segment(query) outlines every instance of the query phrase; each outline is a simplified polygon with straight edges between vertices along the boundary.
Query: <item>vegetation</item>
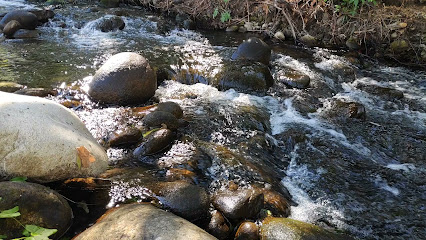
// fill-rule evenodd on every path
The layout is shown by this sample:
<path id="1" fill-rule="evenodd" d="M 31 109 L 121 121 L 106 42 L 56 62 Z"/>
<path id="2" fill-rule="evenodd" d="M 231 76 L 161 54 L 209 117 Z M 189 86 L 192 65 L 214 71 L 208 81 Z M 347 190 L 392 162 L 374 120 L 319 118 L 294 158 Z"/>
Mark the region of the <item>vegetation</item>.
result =
<path id="1" fill-rule="evenodd" d="M 44 228 L 34 225 L 26 225 L 24 226 L 15 218 L 20 216 L 21 214 L 19 211 L 19 206 L 14 206 L 16 207 L 0 212 L 0 219 L 11 218 L 15 219 L 24 229 L 22 233 L 23 237 L 12 239 L 15 240 L 48 240 L 50 236 L 56 233 L 58 229 L 48 229 Z M 0 234 L 0 240 L 5 239 L 8 237 L 5 235 Z"/>

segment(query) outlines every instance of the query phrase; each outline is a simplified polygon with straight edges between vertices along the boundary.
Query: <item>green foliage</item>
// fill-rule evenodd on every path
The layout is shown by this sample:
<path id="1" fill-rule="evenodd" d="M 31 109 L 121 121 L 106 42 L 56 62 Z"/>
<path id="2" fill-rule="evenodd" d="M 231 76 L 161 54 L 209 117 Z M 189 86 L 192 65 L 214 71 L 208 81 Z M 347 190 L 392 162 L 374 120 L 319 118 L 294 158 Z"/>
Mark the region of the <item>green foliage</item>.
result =
<path id="1" fill-rule="evenodd" d="M 0 211 L 0 218 L 12 218 L 17 217 L 21 215 L 19 212 L 19 206 L 15 206 L 14 208 L 2 211 L 1 213 Z"/>
<path id="2" fill-rule="evenodd" d="M 225 22 L 230 20 L 231 18 L 230 12 L 228 11 L 223 12 L 221 14 L 221 19 L 220 17 L 221 22 Z"/>
<path id="3" fill-rule="evenodd" d="M 376 0 L 338 0 L 333 3 L 339 3 L 334 5 L 336 13 L 337 12 L 348 13 L 352 15 L 354 15 L 359 12 L 359 11 L 362 6 L 366 6 L 370 4 L 378 5 Z M 324 2 L 330 1 L 328 0 L 324 0 Z"/>
<path id="4" fill-rule="evenodd" d="M 14 178 L 13 178 L 9 181 L 16 182 L 26 182 L 27 178 L 28 177 L 16 177 Z"/>
<path id="5" fill-rule="evenodd" d="M 12 240 L 49 240 L 49 237 L 57 232 L 57 229 L 48 229 L 34 225 L 26 225 L 25 224 L 23 233 L 24 237 L 16 238 Z M 13 218 L 17 217 L 21 215 L 19 211 L 19 206 L 15 206 L 14 208 L 6 210 L 0 212 L 0 218 Z M 6 239 L 7 237 L 8 236 L 2 235 L 0 235 L 0 240 Z M 17 219 L 15 219 L 17 222 L 23 226 Z"/>
<path id="6" fill-rule="evenodd" d="M 225 6 L 223 7 L 216 7 L 212 15 L 213 18 L 216 18 L 220 12 L 220 21 L 222 22 L 226 22 L 230 20 L 231 18 L 231 13 L 228 6 L 229 0 L 223 0 Z"/>

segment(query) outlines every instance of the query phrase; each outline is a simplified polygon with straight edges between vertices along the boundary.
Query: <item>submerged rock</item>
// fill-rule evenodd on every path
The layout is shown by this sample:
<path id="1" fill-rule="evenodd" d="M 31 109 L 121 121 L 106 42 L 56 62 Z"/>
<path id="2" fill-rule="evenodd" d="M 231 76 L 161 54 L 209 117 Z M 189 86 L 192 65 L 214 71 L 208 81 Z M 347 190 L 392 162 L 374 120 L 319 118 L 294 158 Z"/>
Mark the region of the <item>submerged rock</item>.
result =
<path id="1" fill-rule="evenodd" d="M 370 84 L 358 83 L 354 85 L 356 86 L 355 87 L 371 94 L 376 95 L 384 99 L 389 101 L 402 99 L 404 96 L 403 92 L 399 90 L 388 87 L 381 86 L 373 84 Z"/>
<path id="2" fill-rule="evenodd" d="M 329 107 L 328 109 L 321 114 L 325 116 L 328 118 L 332 118 L 338 120 L 344 120 L 350 118 L 354 118 L 364 120 L 366 119 L 366 112 L 365 108 L 361 103 L 355 102 L 345 102 L 340 100 L 336 100 L 331 103 L 330 109 Z"/>
<path id="3" fill-rule="evenodd" d="M 218 73 L 214 78 L 211 84 L 221 90 L 226 90 L 232 88 L 242 91 L 265 91 L 273 85 L 274 81 L 269 68 L 265 65 L 261 63 L 255 62 L 244 62 L 230 62 L 223 67 L 222 72 Z"/>
<path id="4" fill-rule="evenodd" d="M 0 126 L 0 176 L 10 177 L 23 176 L 42 182 L 48 182 L 76 177 L 96 176 L 105 171 L 108 165 L 108 159 L 104 149 L 95 140 L 78 117 L 72 112 L 63 106 L 47 99 L 0 92 L 0 119 L 2 119 Z M 78 156 L 81 160 L 79 165 Z"/>
<path id="5" fill-rule="evenodd" d="M 38 38 L 39 36 L 39 31 L 37 30 L 33 30 L 19 29 L 13 34 L 13 38 L 18 39 L 25 39 Z"/>
<path id="6" fill-rule="evenodd" d="M 245 40 L 245 41 L 239 45 L 237 50 L 233 54 L 231 58 L 233 59 L 231 60 L 247 60 L 259 62 L 268 65 L 271 57 L 271 49 L 265 42 L 258 38 L 254 37 Z"/>
<path id="7" fill-rule="evenodd" d="M 111 17 L 104 17 L 96 21 L 95 28 L 103 32 L 110 32 L 124 29 L 125 25 L 125 23 L 121 17 L 117 16 L 113 16 Z"/>
<path id="8" fill-rule="evenodd" d="M 246 221 L 242 223 L 241 223 L 237 230 L 234 240 L 258 240 L 259 238 L 259 228 L 254 222 Z"/>
<path id="9" fill-rule="evenodd" d="M 157 87 L 157 83 L 155 73 L 151 68 L 149 64 L 145 58 L 137 53 L 129 52 L 124 52 L 115 55 L 108 59 L 96 73 L 89 85 L 90 88 L 88 92 L 91 98 L 102 103 L 119 104 L 127 105 L 125 104 L 143 103 L 153 96 Z"/>
<path id="10" fill-rule="evenodd" d="M 130 204 L 109 211 L 94 225 L 76 237 L 75 240 L 87 240 L 98 239 L 100 235 L 104 239 L 121 239 L 124 235 L 126 240 L 154 239 L 195 240 L 214 240 L 215 238 L 200 228 L 184 219 L 173 214 L 154 207 L 149 204 Z"/>
<path id="11" fill-rule="evenodd" d="M 73 213 L 68 203 L 62 196 L 51 189 L 38 184 L 25 182 L 7 182 L 0 182 L 0 211 L 11 209 L 17 206 L 19 207 L 20 216 L 16 217 L 16 220 L 11 218 L 5 219 L 1 219 L 0 232 L 4 235 L 8 236 L 8 239 L 22 237 L 23 225 L 35 225 L 50 229 L 58 229 L 57 233 L 53 237 L 57 239 L 66 232 L 72 223 Z"/>
<path id="12" fill-rule="evenodd" d="M 294 70 L 287 70 L 283 76 L 280 76 L 279 81 L 283 82 L 286 85 L 293 88 L 304 89 L 308 87 L 310 83 L 310 77 L 302 73 L 298 72 Z"/>
<path id="13" fill-rule="evenodd" d="M 272 190 L 267 189 L 263 189 L 262 192 L 264 195 L 264 208 L 269 210 L 272 212 L 273 216 L 288 217 L 290 214 L 290 207 L 289 200 L 279 193 Z"/>
<path id="14" fill-rule="evenodd" d="M 346 240 L 352 239 L 351 237 L 330 232 L 315 225 L 287 218 L 281 218 L 267 217 L 262 223 L 260 230 L 260 239 L 265 240 L 275 240 L 279 239 L 292 240 Z"/>
<path id="15" fill-rule="evenodd" d="M 160 201 L 163 206 L 168 209 L 175 214 L 184 218 L 191 221 L 200 219 L 206 217 L 208 212 L 209 204 L 209 197 L 206 191 L 202 188 L 198 186 L 189 183 L 185 181 L 176 181 L 172 182 L 161 182 L 155 187 L 159 189 L 155 192 L 156 196 Z"/>
<path id="16" fill-rule="evenodd" d="M 53 18 L 55 15 L 55 14 L 52 10 L 48 9 L 30 9 L 32 10 L 27 10 L 37 16 L 37 18 L 39 23 L 45 23 L 49 21 L 49 19 Z"/>
<path id="17" fill-rule="evenodd" d="M 255 218 L 262 208 L 263 207 L 264 195 L 260 192 L 253 189 L 243 189 L 239 190 L 233 191 L 226 190 L 217 192 L 214 196 L 212 202 L 215 208 L 222 212 L 226 217 L 233 220 L 237 220 L 247 218 Z"/>

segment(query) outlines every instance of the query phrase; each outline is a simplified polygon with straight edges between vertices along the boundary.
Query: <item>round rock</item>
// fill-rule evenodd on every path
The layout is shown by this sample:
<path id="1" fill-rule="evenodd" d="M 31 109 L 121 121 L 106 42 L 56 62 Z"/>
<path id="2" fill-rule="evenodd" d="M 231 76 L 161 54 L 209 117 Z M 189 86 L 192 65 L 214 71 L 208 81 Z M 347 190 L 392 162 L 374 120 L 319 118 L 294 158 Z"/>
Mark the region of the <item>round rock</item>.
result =
<path id="1" fill-rule="evenodd" d="M 15 32 L 21 28 L 23 27 L 21 25 L 18 21 L 14 20 L 10 20 L 5 26 L 3 30 L 4 35 L 9 38 L 12 37 Z"/>
<path id="2" fill-rule="evenodd" d="M 156 111 L 150 113 L 146 115 L 143 119 L 143 124 L 148 127 L 153 128 L 160 127 L 164 124 L 166 125 L 168 129 L 173 129 L 171 130 L 177 129 L 179 125 L 178 120 L 173 114 L 169 112 L 161 111 L 156 110 Z"/>
<path id="3" fill-rule="evenodd" d="M 245 41 L 239 45 L 237 50 L 233 54 L 231 58 L 233 59 L 231 60 L 248 60 L 260 62 L 266 65 L 268 65 L 271 57 L 271 49 L 265 42 L 258 38 L 254 37 L 253 37 L 246 40 Z"/>
<path id="4" fill-rule="evenodd" d="M 209 199 L 208 195 L 204 189 L 198 186 L 191 184 L 186 181 L 175 181 L 173 182 L 166 182 L 158 183 L 158 187 L 159 189 L 156 193 L 157 197 L 163 205 L 165 207 L 175 214 L 184 218 L 191 221 L 206 217 L 208 212 L 209 204 Z"/>
<path id="5" fill-rule="evenodd" d="M 92 99 L 100 102 L 114 104 L 126 104 L 143 103 L 153 96 L 157 87 L 157 83 L 155 73 L 151 68 L 149 64 L 145 58 L 137 53 L 129 52 L 124 52 L 115 55 L 108 59 L 96 73 L 89 85 L 90 88 L 88 93 Z"/>
<path id="6" fill-rule="evenodd" d="M 42 182 L 48 182 L 77 177 L 97 176 L 108 168 L 108 158 L 104 149 L 100 146 L 87 129 L 84 124 L 75 114 L 63 106 L 50 100 L 42 98 L 8 93 L 0 92 L 0 176 L 10 177 L 23 176 Z M 80 166 L 77 156 L 84 163 Z"/>
<path id="7" fill-rule="evenodd" d="M 0 211 L 7 210 L 18 206 L 21 215 L 13 219 L 1 219 L 0 232 L 4 235 L 8 236 L 8 239 L 22 237 L 23 225 L 35 225 L 46 228 L 53 229 L 58 229 L 57 233 L 53 235 L 54 239 L 57 239 L 68 230 L 72 222 L 73 214 L 68 202 L 60 195 L 51 189 L 38 184 L 25 182 L 7 182 L 0 182 Z"/>
<path id="8" fill-rule="evenodd" d="M 254 222 L 246 221 L 242 223 L 241 224 L 236 233 L 234 240 L 258 240 L 259 238 L 259 228 Z"/>
<path id="9" fill-rule="evenodd" d="M 270 71 L 268 67 L 264 64 L 257 62 L 253 62 L 244 61 L 240 62 L 229 62 L 224 66 L 222 71 L 216 75 L 211 84 L 221 90 L 226 90 L 232 88 L 236 89 L 240 91 L 265 91 L 273 85 L 274 81 Z"/>
<path id="10" fill-rule="evenodd" d="M 15 20 L 19 22 L 22 28 L 30 30 L 32 30 L 36 28 L 38 24 L 38 19 L 36 15 L 28 11 L 24 10 L 16 10 L 9 12 L 1 19 L 0 24 L 0 29 L 3 29 L 9 21 Z"/>
<path id="11" fill-rule="evenodd" d="M 259 212 L 263 208 L 264 195 L 258 191 L 251 189 L 242 189 L 244 190 L 228 191 L 230 190 L 221 191 L 215 194 L 213 198 L 213 203 L 214 207 L 223 213 L 226 217 L 230 219 L 235 220 L 246 218 L 254 218 Z"/>
<path id="12" fill-rule="evenodd" d="M 143 141 L 141 145 L 134 150 L 133 154 L 134 156 L 138 156 L 143 155 L 141 156 L 152 155 L 158 153 L 166 149 L 172 142 L 174 138 L 174 135 L 172 131 L 168 129 L 161 129 L 159 130 L 149 134 L 147 138 Z"/>
<path id="13" fill-rule="evenodd" d="M 76 237 L 75 240 L 86 240 L 99 239 L 100 235 L 103 239 L 125 239 L 129 240 L 152 239 L 197 240 L 214 240 L 215 238 L 200 228 L 186 220 L 173 214 L 154 207 L 149 204 L 132 204 L 125 205 L 117 209 L 113 209 L 108 212 L 94 225 Z"/>
<path id="14" fill-rule="evenodd" d="M 177 103 L 173 102 L 162 102 L 157 105 L 156 111 L 159 111 L 168 112 L 172 114 L 178 119 L 179 119 L 183 117 L 183 111 L 182 109 Z"/>

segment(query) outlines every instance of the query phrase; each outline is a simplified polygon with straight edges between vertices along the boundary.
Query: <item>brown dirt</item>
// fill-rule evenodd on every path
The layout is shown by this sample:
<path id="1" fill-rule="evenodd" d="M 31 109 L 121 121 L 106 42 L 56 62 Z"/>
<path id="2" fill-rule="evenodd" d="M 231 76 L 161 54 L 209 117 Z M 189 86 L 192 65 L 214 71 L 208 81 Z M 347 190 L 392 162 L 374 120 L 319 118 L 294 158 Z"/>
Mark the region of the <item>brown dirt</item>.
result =
<path id="1" fill-rule="evenodd" d="M 300 44 L 300 38 L 308 34 L 316 38 L 318 46 L 334 48 L 347 48 L 346 41 L 351 38 L 352 42 L 358 43 L 360 53 L 377 58 L 391 59 L 401 64 L 421 68 L 426 68 L 426 2 L 422 0 L 384 0 L 375 6 L 371 4 L 362 6 L 359 14 L 353 15 L 347 13 L 335 11 L 333 0 L 327 0 L 327 3 L 321 0 L 231 0 L 227 3 L 223 0 L 129 0 L 125 2 L 145 6 L 168 14 L 172 16 L 181 13 L 190 15 L 197 23 L 198 27 L 209 29 L 223 29 L 233 25 L 242 26 L 246 22 L 258 23 L 258 27 L 268 23 L 267 28 L 258 28 L 249 31 L 258 32 L 266 36 L 272 37 L 276 31 L 283 31 L 287 40 L 291 39 Z M 220 21 L 220 12 L 230 11 L 231 19 L 225 22 Z M 395 42 L 392 48 L 391 43 L 395 41 L 404 41 L 401 49 Z M 219 15 L 213 18 L 213 13 L 217 7 Z"/>

